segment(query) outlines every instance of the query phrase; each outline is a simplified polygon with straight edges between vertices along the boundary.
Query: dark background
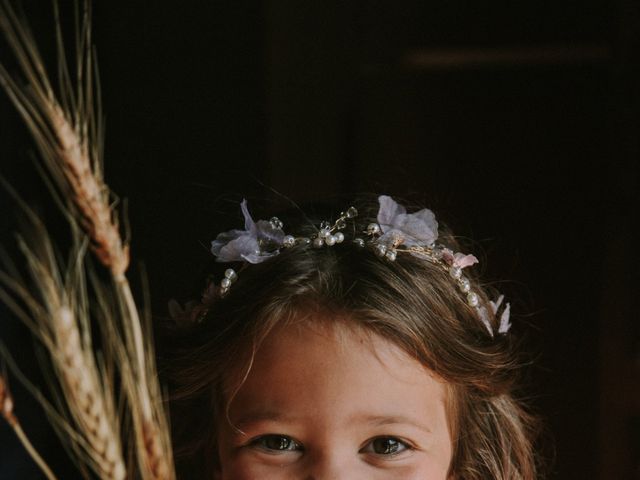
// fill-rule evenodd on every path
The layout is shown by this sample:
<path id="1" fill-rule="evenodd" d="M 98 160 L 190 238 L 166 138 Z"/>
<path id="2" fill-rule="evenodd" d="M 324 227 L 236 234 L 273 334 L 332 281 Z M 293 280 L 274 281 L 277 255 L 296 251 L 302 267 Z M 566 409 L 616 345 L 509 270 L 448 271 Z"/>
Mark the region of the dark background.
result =
<path id="1" fill-rule="evenodd" d="M 637 311 L 638 287 L 638 172 L 640 120 L 640 5 L 632 0 L 441 1 L 224 1 L 156 2 L 131 0 L 119 2 L 95 2 L 94 22 L 107 120 L 106 178 L 115 193 L 127 199 L 134 257 L 144 263 L 149 278 L 154 312 L 165 315 L 167 298 L 185 299 L 194 293 L 196 274 L 209 259 L 208 244 L 217 233 L 238 224 L 238 201 L 246 195 L 261 219 L 287 198 L 302 202 L 370 191 L 422 200 L 461 235 L 475 239 L 487 280 L 509 279 L 499 287 L 514 299 L 515 335 L 526 335 L 528 348 L 538 359 L 528 378 L 527 396 L 545 420 L 550 433 L 544 449 L 556 452 L 549 479 L 640 479 L 640 330 Z M 57 224 L 32 165 L 30 140 L 4 94 L 0 98 L 0 173 Z M 54 468 L 64 471 L 64 454 L 46 428 L 46 421 L 13 379 L 18 414 Z M 6 425 L 0 424 L 0 478 L 37 478 Z M 27 333 L 3 312 L 0 333 L 29 374 L 38 379 Z M 22 1 L 47 59 L 53 62 L 52 19 L 48 2 Z M 0 206 L 2 243 L 10 247 L 15 221 L 14 208 L 3 191 Z M 5 43 L 1 43 L 0 61 L 16 72 Z"/>

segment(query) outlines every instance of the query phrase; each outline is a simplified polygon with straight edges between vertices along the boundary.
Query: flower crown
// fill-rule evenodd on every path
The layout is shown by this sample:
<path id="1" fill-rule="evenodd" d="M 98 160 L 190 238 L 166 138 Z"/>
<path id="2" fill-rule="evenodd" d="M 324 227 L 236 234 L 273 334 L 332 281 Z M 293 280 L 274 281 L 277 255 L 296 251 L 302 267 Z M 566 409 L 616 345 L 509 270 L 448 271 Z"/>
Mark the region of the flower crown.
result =
<path id="1" fill-rule="evenodd" d="M 472 290 L 470 280 L 463 275 L 464 269 L 479 262 L 474 255 L 455 252 L 438 243 L 438 225 L 434 213 L 426 208 L 410 214 L 406 213 L 406 208 L 394 201 L 390 196 L 379 196 L 379 209 L 377 215 L 377 223 L 370 223 L 362 233 L 350 240 L 359 247 L 372 249 L 376 255 L 389 261 L 395 261 L 398 254 L 411 254 L 439 266 L 449 273 L 458 288 L 466 297 L 467 303 L 474 308 L 490 335 L 494 336 L 490 318 L 497 315 L 503 302 L 504 296 L 489 302 L 490 315 L 486 307 L 480 304 L 479 296 Z M 333 223 L 325 221 L 321 222 L 317 233 L 311 236 L 297 236 L 284 233 L 282 222 L 276 216 L 268 220 L 253 221 L 247 207 L 247 200 L 242 200 L 241 207 L 245 222 L 244 230 L 232 230 L 220 233 L 212 243 L 211 250 L 217 261 L 222 263 L 241 262 L 254 265 L 268 260 L 279 254 L 281 250 L 304 244 L 312 248 L 332 247 L 345 241 L 344 231 L 348 221 L 358 216 L 356 208 L 350 207 Z M 225 296 L 239 276 L 234 269 L 228 267 L 217 289 L 221 296 Z M 499 317 L 498 334 L 506 334 L 510 327 L 510 304 L 506 303 Z"/>

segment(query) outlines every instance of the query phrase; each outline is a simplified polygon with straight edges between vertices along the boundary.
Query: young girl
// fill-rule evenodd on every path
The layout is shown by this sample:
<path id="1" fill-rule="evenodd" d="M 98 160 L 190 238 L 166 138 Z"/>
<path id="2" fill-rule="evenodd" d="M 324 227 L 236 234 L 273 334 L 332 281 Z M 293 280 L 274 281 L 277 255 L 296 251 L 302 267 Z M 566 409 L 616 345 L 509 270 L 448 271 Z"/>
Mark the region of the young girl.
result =
<path id="1" fill-rule="evenodd" d="M 171 411 L 175 430 L 176 456 L 186 478 L 247 479 L 429 479 L 535 479 L 536 472 L 532 441 L 535 423 L 511 394 L 519 367 L 509 329 L 509 305 L 482 288 L 472 272 L 476 257 L 460 253 L 452 235 L 440 229 L 431 210 L 423 209 L 410 214 L 390 197 L 380 196 L 377 204 L 352 206 L 332 222 L 285 225 L 277 218 L 254 222 L 244 201 L 242 205 L 246 228 L 219 234 L 211 250 L 224 269 L 222 280 L 210 283 L 200 304 L 176 316 L 193 320 L 185 333 L 172 337 L 178 353 L 168 362 L 173 401 Z"/>

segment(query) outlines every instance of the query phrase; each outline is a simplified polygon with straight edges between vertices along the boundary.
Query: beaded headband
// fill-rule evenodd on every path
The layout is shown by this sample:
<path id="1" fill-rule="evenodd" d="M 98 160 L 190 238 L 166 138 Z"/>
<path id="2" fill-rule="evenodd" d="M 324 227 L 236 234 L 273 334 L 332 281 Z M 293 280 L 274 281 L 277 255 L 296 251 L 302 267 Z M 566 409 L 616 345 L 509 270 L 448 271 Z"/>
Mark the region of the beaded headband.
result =
<path id="1" fill-rule="evenodd" d="M 480 304 L 479 296 L 472 290 L 471 283 L 462 270 L 479 262 L 474 255 L 455 252 L 438 243 L 438 224 L 432 210 L 424 209 L 408 214 L 405 208 L 390 197 L 384 195 L 379 197 L 379 208 L 376 223 L 370 223 L 362 233 L 350 240 L 360 248 L 370 248 L 378 256 L 388 261 L 395 261 L 398 254 L 410 254 L 437 265 L 450 274 L 457 287 L 466 297 L 467 303 L 474 308 L 490 335 L 495 335 L 489 318 L 496 317 L 502 305 L 504 295 L 489 303 L 490 314 L 486 307 Z M 301 245 L 319 249 L 340 244 L 346 240 L 343 231 L 349 221 L 359 216 L 356 208 L 350 207 L 333 223 L 322 221 L 316 234 L 309 236 L 297 236 L 284 233 L 282 222 L 276 217 L 255 222 L 249 213 L 246 200 L 242 200 L 241 207 L 245 222 L 245 230 L 232 230 L 220 233 L 212 243 L 211 250 L 219 263 L 242 262 L 246 264 L 257 264 L 275 257 L 282 250 Z M 225 296 L 239 275 L 234 269 L 228 267 L 218 288 L 218 294 Z M 498 334 L 506 334 L 510 327 L 510 304 L 506 303 L 499 317 Z"/>

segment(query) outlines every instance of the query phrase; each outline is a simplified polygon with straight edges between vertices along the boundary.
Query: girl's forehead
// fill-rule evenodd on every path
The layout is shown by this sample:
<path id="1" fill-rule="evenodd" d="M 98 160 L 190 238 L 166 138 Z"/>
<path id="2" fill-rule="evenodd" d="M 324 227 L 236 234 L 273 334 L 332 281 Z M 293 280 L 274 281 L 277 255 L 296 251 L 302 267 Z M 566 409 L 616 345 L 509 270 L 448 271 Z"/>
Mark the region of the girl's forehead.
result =
<path id="1" fill-rule="evenodd" d="M 391 339 L 383 336 L 366 327 L 365 323 L 349 312 L 335 312 L 319 308 L 317 309 L 302 309 L 293 313 L 285 322 L 274 322 L 277 326 L 268 333 L 261 344 L 261 351 L 268 353 L 275 343 L 279 344 L 281 349 L 286 344 L 290 346 L 301 342 L 310 347 L 327 348 L 338 354 L 352 352 L 356 346 L 360 349 L 368 349 L 373 355 L 394 356 L 400 356 L 406 361 L 409 356 Z"/>
<path id="2" fill-rule="evenodd" d="M 242 421 L 243 417 L 285 415 L 290 417 L 315 418 L 325 423 L 330 419 L 337 422 L 361 418 L 406 417 L 423 426 L 435 429 L 446 429 L 445 414 L 446 386 L 438 380 L 423 366 L 400 349 L 392 342 L 374 333 L 355 328 L 343 318 L 307 318 L 273 330 L 263 341 L 256 353 L 250 372 L 231 403 L 229 411 L 232 421 Z"/>
<path id="3" fill-rule="evenodd" d="M 290 355 L 295 355 L 307 364 L 332 359 L 343 361 L 343 366 L 350 364 L 355 365 L 364 360 L 369 366 L 373 356 L 382 367 L 396 360 L 405 367 L 416 367 L 421 370 L 425 370 L 423 366 L 411 358 L 392 341 L 364 327 L 357 321 L 347 315 L 321 312 L 300 314 L 292 320 L 273 329 L 266 337 L 257 351 L 256 359 L 279 357 L 286 351 Z M 399 365 L 395 365 L 396 371 Z"/>

